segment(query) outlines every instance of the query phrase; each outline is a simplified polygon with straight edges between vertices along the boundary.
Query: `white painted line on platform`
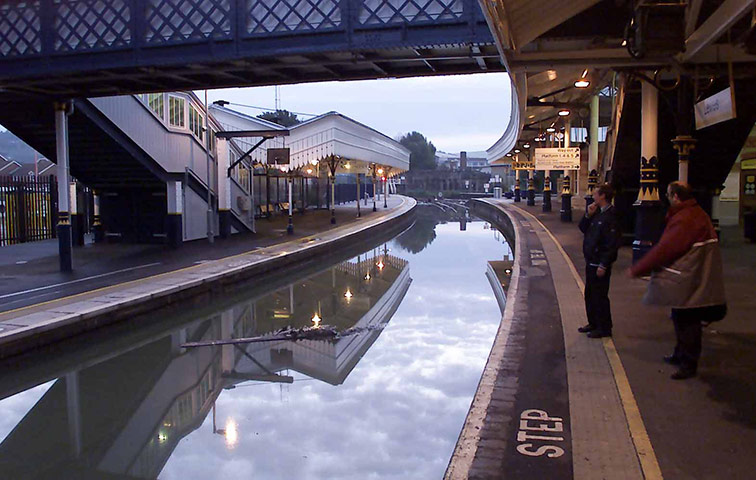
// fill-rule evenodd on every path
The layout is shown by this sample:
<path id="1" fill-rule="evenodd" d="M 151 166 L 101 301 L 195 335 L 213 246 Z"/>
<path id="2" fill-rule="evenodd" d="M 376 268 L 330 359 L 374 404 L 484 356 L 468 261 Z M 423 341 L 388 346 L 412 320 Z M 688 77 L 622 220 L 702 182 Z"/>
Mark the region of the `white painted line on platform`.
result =
<path id="1" fill-rule="evenodd" d="M 70 285 L 94 279 L 108 276 L 149 267 L 162 264 L 159 262 L 153 263 L 127 268 L 106 273 L 87 277 L 75 280 L 27 290 L 9 294 L 1 295 L 0 299 L 4 299 L 39 291 L 45 290 L 58 287 Z"/>

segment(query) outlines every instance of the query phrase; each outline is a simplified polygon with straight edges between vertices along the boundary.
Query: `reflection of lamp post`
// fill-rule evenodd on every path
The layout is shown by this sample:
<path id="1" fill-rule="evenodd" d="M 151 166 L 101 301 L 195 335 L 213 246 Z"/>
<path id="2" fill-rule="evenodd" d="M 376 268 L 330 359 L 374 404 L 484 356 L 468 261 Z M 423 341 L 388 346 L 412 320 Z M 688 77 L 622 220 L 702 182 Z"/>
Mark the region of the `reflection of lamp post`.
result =
<path id="1" fill-rule="evenodd" d="M 238 441 L 238 436 L 237 425 L 233 419 L 229 418 L 226 422 L 225 428 L 219 430 L 216 426 L 216 407 L 214 402 L 213 405 L 212 412 L 213 430 L 213 434 L 217 434 L 222 436 L 225 438 L 225 442 L 228 448 L 234 448 Z"/>

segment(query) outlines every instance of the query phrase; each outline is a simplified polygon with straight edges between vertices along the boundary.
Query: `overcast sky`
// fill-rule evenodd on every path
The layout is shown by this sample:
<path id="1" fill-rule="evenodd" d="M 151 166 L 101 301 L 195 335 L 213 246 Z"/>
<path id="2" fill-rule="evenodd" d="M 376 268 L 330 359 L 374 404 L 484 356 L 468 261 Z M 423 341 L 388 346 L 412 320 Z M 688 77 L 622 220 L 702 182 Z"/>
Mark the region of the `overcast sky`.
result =
<path id="1" fill-rule="evenodd" d="M 347 82 L 334 82 L 280 86 L 280 107 L 289 111 L 319 114 L 331 111 L 337 111 L 395 138 L 400 135 L 415 130 L 426 136 L 439 150 L 450 152 L 487 150 L 502 135 L 509 117 L 509 82 L 505 73 L 486 74 Z M 275 105 L 275 87 L 221 89 L 208 92 L 209 102 L 221 99 L 236 103 L 273 109 Z M 232 105 L 229 107 L 257 116 L 261 110 L 245 109 Z M 203 92 L 196 93 L 203 99 Z"/>

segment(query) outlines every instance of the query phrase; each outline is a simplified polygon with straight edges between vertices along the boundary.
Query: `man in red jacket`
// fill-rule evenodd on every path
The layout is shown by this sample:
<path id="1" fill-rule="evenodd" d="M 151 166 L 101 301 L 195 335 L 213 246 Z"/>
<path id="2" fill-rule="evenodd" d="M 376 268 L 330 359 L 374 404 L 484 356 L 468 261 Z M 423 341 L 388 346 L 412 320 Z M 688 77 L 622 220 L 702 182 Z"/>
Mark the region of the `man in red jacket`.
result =
<path id="1" fill-rule="evenodd" d="M 666 217 L 666 226 L 658 243 L 627 272 L 630 277 L 640 277 L 665 268 L 678 276 L 686 273 L 668 267 L 695 249 L 713 247 L 715 256 L 694 255 L 690 257 L 694 263 L 706 261 L 712 264 L 713 268 L 699 268 L 694 264 L 690 270 L 701 276 L 695 279 L 694 286 L 689 288 L 684 292 L 673 292 L 676 299 L 671 312 L 671 317 L 674 324 L 677 342 L 673 354 L 663 357 L 666 362 L 680 367 L 670 378 L 674 379 L 685 379 L 695 376 L 701 351 L 702 323 L 720 320 L 726 313 L 721 266 L 721 258 L 718 251 L 716 232 L 707 214 L 696 202 L 688 185 L 680 182 L 673 182 L 668 185 L 667 196 L 671 204 Z"/>

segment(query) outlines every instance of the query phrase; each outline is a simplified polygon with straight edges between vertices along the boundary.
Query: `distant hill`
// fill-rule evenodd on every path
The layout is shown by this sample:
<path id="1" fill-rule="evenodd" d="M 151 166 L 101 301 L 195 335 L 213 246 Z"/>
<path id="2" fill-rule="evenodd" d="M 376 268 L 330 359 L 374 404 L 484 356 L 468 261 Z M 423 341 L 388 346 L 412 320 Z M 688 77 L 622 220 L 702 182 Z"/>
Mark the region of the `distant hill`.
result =
<path id="1" fill-rule="evenodd" d="M 33 163 L 35 158 L 35 150 L 30 147 L 17 137 L 7 130 L 0 129 L 0 155 L 9 160 L 14 160 L 20 163 Z M 40 154 L 37 154 L 39 159 L 44 157 Z"/>

